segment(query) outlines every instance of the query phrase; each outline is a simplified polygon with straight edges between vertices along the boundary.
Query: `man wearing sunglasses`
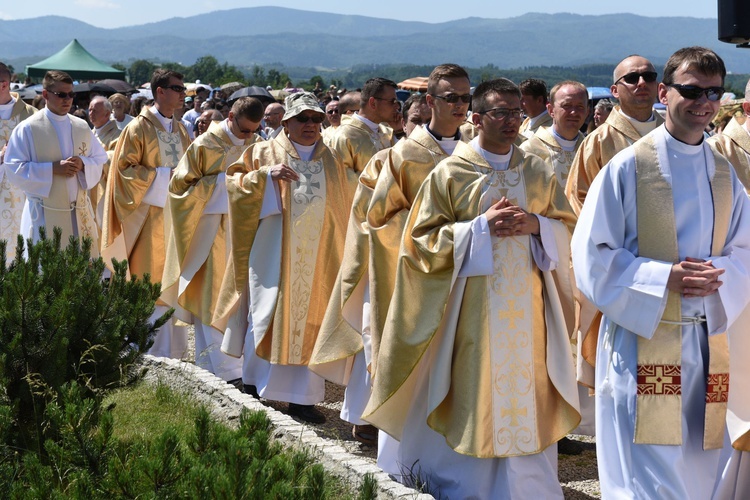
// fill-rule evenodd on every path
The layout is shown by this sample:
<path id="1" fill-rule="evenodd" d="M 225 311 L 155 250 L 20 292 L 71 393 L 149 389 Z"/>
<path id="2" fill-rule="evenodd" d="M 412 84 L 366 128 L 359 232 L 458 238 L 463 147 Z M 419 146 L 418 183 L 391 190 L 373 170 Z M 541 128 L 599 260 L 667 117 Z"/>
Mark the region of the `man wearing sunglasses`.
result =
<path id="1" fill-rule="evenodd" d="M 394 292 L 384 326 L 370 400 L 364 418 L 400 440 L 398 462 L 416 465 L 424 480 L 447 498 L 563 498 L 557 472 L 556 442 L 576 426 L 579 420 L 575 375 L 570 358 L 569 329 L 553 286 L 568 279 L 569 230 L 575 218 L 550 167 L 534 155 L 526 154 L 514 145 L 522 116 L 520 90 L 510 80 L 500 79 L 478 84 L 472 99 L 473 119 L 479 135 L 468 144 L 459 141 L 453 152 L 430 171 L 415 197 L 401 237 Z"/>
<path id="2" fill-rule="evenodd" d="M 596 413 L 597 457 L 603 498 L 742 498 L 735 485 L 741 456 L 747 448 L 747 386 L 747 307 L 750 293 L 750 206 L 746 192 L 731 165 L 704 138 L 704 129 L 718 112 L 726 71 L 722 59 L 708 48 L 692 47 L 677 50 L 666 63 L 657 96 L 667 109 L 665 123 L 614 157 L 596 177 L 587 196 L 573 236 L 572 253 L 578 290 L 603 313 L 596 358 Z"/>
<path id="3" fill-rule="evenodd" d="M 128 274 L 143 277 L 147 272 L 153 281 L 160 280 L 163 273 L 167 243 L 165 236 L 171 232 L 171 220 L 163 214 L 168 195 L 168 185 L 174 169 L 190 143 L 187 131 L 174 114 L 175 110 L 183 106 L 186 91 L 181 73 L 159 68 L 154 72 L 150 83 L 155 105 L 143 108 L 140 114 L 123 130 L 113 155 L 105 195 L 102 235 L 102 254 L 107 265 L 111 267 L 111 259 L 128 259 Z M 187 327 L 175 324 L 171 319 L 159 329 L 149 353 L 156 356 L 182 358 L 187 348 Z M 151 322 L 169 310 L 166 303 L 159 298 Z"/>
<path id="4" fill-rule="evenodd" d="M 591 183 L 600 170 L 620 151 L 632 144 L 664 122 L 661 116 L 652 110 L 657 98 L 657 74 L 651 62 L 647 59 L 637 55 L 631 55 L 621 61 L 615 68 L 613 76 L 613 83 L 610 89 L 614 97 L 619 101 L 619 105 L 614 107 L 607 120 L 586 138 L 577 155 L 570 170 L 566 187 L 566 192 L 572 207 L 579 213 Z"/>
<path id="5" fill-rule="evenodd" d="M 264 398 L 288 402 L 290 414 L 310 423 L 323 423 L 326 417 L 314 405 L 324 400 L 325 380 L 309 370 L 308 363 L 342 257 L 350 198 L 347 194 L 347 175 L 338 159 L 320 139 L 320 125 L 326 116 L 312 92 L 299 92 L 286 97 L 283 121 L 284 131 L 273 140 L 259 142 L 247 149 L 239 161 L 227 169 L 227 179 L 232 249 L 212 325 L 224 334 L 221 351 L 236 357 L 244 354 L 243 383 Z"/>
<path id="6" fill-rule="evenodd" d="M 263 115 L 263 105 L 257 98 L 243 97 L 234 102 L 227 119 L 211 123 L 208 129 L 191 144 L 175 169 L 169 184 L 169 195 L 166 207 L 172 221 L 172 233 L 169 239 L 162 283 L 162 300 L 175 309 L 175 317 L 186 323 L 195 325 L 195 364 L 228 381 L 239 379 L 242 374 L 242 360 L 223 354 L 220 349 L 223 333 L 210 326 L 225 270 L 231 243 L 226 233 L 228 222 L 228 202 L 225 178 L 227 167 L 235 162 L 250 145 L 262 139 L 256 133 Z"/>
<path id="7" fill-rule="evenodd" d="M 25 193 L 26 199 L 21 220 L 20 234 L 26 239 L 38 241 L 40 228 L 45 227 L 47 236 L 51 237 L 54 227 L 62 228 L 62 241 L 65 245 L 70 236 L 87 237 L 92 240 L 92 258 L 98 257 L 98 234 L 88 190 L 96 187 L 102 175 L 102 167 L 107 161 L 107 154 L 99 141 L 84 121 L 69 114 L 75 95 L 73 91 L 73 80 L 67 73 L 60 71 L 48 71 L 44 77 L 42 94 L 47 103 L 45 109 L 21 122 L 12 132 L 4 159 L 5 171 L 9 181 Z"/>
<path id="8" fill-rule="evenodd" d="M 0 166 L 3 162 L 3 157 L 7 144 L 12 132 L 17 125 L 37 111 L 34 107 L 25 103 L 17 93 L 10 91 L 11 79 L 12 75 L 8 66 L 0 61 Z M 5 216 L 0 219 L 0 238 L 9 242 L 6 248 L 6 259 L 9 264 L 15 257 L 15 240 L 20 231 L 21 218 L 25 200 L 24 191 L 10 183 L 4 169 L 0 169 L 0 210 Z"/>
<path id="9" fill-rule="evenodd" d="M 736 173 L 749 193 L 750 190 L 750 79 L 746 85 L 745 94 L 745 101 L 742 105 L 742 109 L 744 114 L 744 124 L 740 124 L 736 117 L 733 117 L 721 134 L 710 138 L 710 142 L 725 156 L 735 168 Z"/>
<path id="10" fill-rule="evenodd" d="M 359 176 L 375 152 L 393 145 L 391 129 L 384 124 L 392 118 L 394 111 L 400 110 L 400 103 L 396 96 L 396 85 L 393 81 L 378 77 L 370 79 L 364 84 L 361 94 L 359 111 L 353 115 L 351 119 L 341 125 L 329 143 L 331 148 L 338 154 L 347 170 L 349 181 L 349 197 L 353 197 L 357 188 Z"/>
<path id="11" fill-rule="evenodd" d="M 332 100 L 326 104 L 325 110 L 327 118 L 328 126 L 324 128 L 321 134 L 325 143 L 328 144 L 333 135 L 341 124 L 341 114 L 339 108 L 339 100 Z"/>

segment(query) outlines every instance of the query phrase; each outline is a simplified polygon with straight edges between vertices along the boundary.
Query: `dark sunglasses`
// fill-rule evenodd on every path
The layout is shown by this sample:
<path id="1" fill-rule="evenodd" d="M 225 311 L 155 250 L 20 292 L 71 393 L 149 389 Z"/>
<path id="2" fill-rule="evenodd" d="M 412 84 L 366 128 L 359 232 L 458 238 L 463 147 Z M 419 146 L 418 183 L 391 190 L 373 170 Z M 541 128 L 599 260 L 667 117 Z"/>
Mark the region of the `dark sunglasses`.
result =
<path id="1" fill-rule="evenodd" d="M 253 130 L 246 129 L 242 129 L 240 125 L 236 116 L 232 117 L 234 118 L 235 123 L 237 126 L 240 133 L 245 134 L 250 134 L 254 132 Z"/>
<path id="2" fill-rule="evenodd" d="M 180 93 L 184 93 L 187 89 L 186 87 L 178 85 L 170 85 L 162 87 L 170 89 L 175 92 Z"/>
<path id="3" fill-rule="evenodd" d="M 325 117 L 317 113 L 313 115 L 297 115 L 293 118 L 302 123 L 306 123 L 311 120 L 314 124 L 320 124 L 324 121 Z"/>
<path id="4" fill-rule="evenodd" d="M 336 114 L 339 114 L 339 110 L 337 109 L 332 109 L 325 112 L 330 115 Z"/>
<path id="5" fill-rule="evenodd" d="M 692 100 L 698 100 L 703 93 L 709 101 L 719 101 L 726 90 L 722 87 L 715 87 L 703 88 L 692 85 L 670 84 L 666 86 L 673 88 L 684 98 Z"/>
<path id="6" fill-rule="evenodd" d="M 639 82 L 640 78 L 643 78 L 644 82 L 649 83 L 655 82 L 657 77 L 657 73 L 653 71 L 648 71 L 644 72 L 634 72 L 628 73 L 620 77 L 615 83 L 616 84 L 622 81 L 630 85 L 635 85 Z"/>
<path id="7" fill-rule="evenodd" d="M 62 99 L 72 99 L 76 96 L 75 92 L 59 92 L 48 90 L 49 93 L 53 94 L 59 98 Z"/>
<path id="8" fill-rule="evenodd" d="M 460 101 L 463 103 L 467 104 L 471 103 L 472 98 L 471 94 L 458 95 L 456 94 L 450 93 L 444 96 L 437 95 L 433 95 L 433 97 L 444 100 L 450 104 L 455 104 Z"/>

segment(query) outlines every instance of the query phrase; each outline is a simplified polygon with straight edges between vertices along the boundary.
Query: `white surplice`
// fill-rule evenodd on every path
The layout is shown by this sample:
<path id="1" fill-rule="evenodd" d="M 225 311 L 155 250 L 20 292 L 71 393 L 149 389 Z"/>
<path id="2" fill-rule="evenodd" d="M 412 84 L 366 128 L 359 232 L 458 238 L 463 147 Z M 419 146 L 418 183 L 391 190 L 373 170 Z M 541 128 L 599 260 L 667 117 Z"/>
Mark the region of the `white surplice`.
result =
<path id="1" fill-rule="evenodd" d="M 750 208 L 744 188 L 732 170 L 732 215 L 726 242 L 721 256 L 711 256 L 711 237 L 713 230 L 713 206 L 709 181 L 715 170 L 713 155 L 707 144 L 692 146 L 676 141 L 663 126 L 652 132 L 661 160 L 661 168 L 672 187 L 679 258 L 693 257 L 713 260 L 714 267 L 726 269 L 718 293 L 702 298 L 682 298 L 682 316 L 706 316 L 706 323 L 682 327 L 682 446 L 634 444 L 637 349 L 638 337 L 652 338 L 668 300 L 666 286 L 672 264 L 638 256 L 635 159 L 632 147 L 616 155 L 594 180 L 579 218 L 572 241 L 573 267 L 587 271 L 575 274 L 578 288 L 604 315 L 599 334 L 596 371 L 596 419 L 597 453 L 602 494 L 604 498 L 673 499 L 708 499 L 721 479 L 726 457 L 731 454 L 727 439 L 724 450 L 702 450 L 709 335 L 724 332 L 745 308 L 750 297 Z"/>

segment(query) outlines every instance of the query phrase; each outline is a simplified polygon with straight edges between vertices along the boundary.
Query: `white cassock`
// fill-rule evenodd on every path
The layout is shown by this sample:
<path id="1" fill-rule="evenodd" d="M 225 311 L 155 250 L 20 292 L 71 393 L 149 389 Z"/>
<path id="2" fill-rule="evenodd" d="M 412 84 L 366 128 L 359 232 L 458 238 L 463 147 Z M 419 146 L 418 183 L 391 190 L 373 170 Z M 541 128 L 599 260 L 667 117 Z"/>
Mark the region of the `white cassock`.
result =
<path id="1" fill-rule="evenodd" d="M 236 314 L 247 314 L 248 324 L 244 346 L 242 377 L 244 384 L 256 386 L 259 395 L 267 399 L 305 405 L 313 405 L 325 400 L 325 379 L 312 372 L 305 365 L 287 365 L 273 364 L 257 355 L 254 348 L 256 344 L 253 328 L 252 305 L 248 303 L 250 294 L 247 301 L 240 301 L 240 311 Z M 261 209 L 258 235 L 262 235 L 263 220 L 272 217 L 282 217 L 281 205 L 277 181 L 267 182 Z M 261 255 L 265 252 L 280 252 L 281 248 L 275 248 L 270 239 L 256 238 L 251 253 Z M 314 146 L 306 147 L 293 143 L 301 159 L 307 161 L 311 158 Z M 269 243 L 266 249 L 263 243 Z M 251 273 L 250 282 L 254 278 Z"/>
<path id="2" fill-rule="evenodd" d="M 720 278 L 723 283 L 718 292 L 705 298 L 681 298 L 682 316 L 705 316 L 707 322 L 682 326 L 682 446 L 634 444 L 637 349 L 638 337 L 652 338 L 668 300 L 666 286 L 672 264 L 638 256 L 635 159 L 632 147 L 621 152 L 595 177 L 577 223 L 572 242 L 573 267 L 588 271 L 576 274 L 577 287 L 604 315 L 599 334 L 596 370 L 596 419 L 597 453 L 602 496 L 606 498 L 669 499 L 710 499 L 717 486 L 732 479 L 730 474 L 721 474 L 728 456 L 733 455 L 735 462 L 743 454 L 731 451 L 726 438 L 724 450 L 702 450 L 708 347 L 708 335 L 724 332 L 744 309 L 750 297 L 750 208 L 744 188 L 732 170 L 733 207 L 727 241 L 721 256 L 710 256 L 714 214 L 709 181 L 715 170 L 713 156 L 707 145 L 690 146 L 672 138 L 663 126 L 655 130 L 657 148 L 666 148 L 667 160 L 661 167 L 672 186 L 679 258 L 693 257 L 713 260 L 714 266 L 727 270 Z"/>
<path id="3" fill-rule="evenodd" d="M 39 228 L 45 226 L 44 211 L 41 201 L 49 196 L 53 179 L 52 162 L 36 162 L 36 152 L 30 127 L 24 127 L 22 122 L 14 130 L 9 140 L 4 163 L 6 175 L 11 183 L 23 190 L 27 198 L 23 210 L 20 230 L 25 239 L 31 238 L 36 242 L 39 237 Z M 86 156 L 81 156 L 85 169 L 66 179 L 69 201 L 75 202 L 79 186 L 86 191 L 96 187 L 101 177 L 103 164 L 107 162 L 108 157 L 100 142 L 91 131 L 90 150 Z M 46 114 L 53 126 L 57 135 L 62 160 L 76 155 L 73 151 L 72 127 L 68 115 L 60 116 L 45 108 L 41 112 Z M 73 232 L 76 232 L 75 209 L 71 212 Z M 63 241 L 61 245 L 66 246 L 68 241 Z"/>

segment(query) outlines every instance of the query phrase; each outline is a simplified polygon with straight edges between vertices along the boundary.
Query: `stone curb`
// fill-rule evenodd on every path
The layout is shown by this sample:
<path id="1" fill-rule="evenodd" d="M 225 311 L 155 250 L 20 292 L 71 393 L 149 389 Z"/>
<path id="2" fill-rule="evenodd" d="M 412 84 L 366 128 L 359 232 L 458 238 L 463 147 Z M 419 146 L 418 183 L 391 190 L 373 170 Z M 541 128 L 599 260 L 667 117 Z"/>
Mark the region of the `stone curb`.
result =
<path id="1" fill-rule="evenodd" d="M 217 418 L 233 426 L 238 426 L 240 412 L 245 408 L 264 411 L 271 421 L 275 430 L 274 437 L 288 447 L 302 446 L 314 454 L 321 462 L 325 469 L 351 483 L 358 486 L 365 474 L 370 473 L 375 477 L 378 485 L 378 498 L 393 499 L 427 500 L 435 498 L 428 494 L 420 493 L 393 480 L 376 465 L 348 452 L 334 440 L 322 438 L 315 433 L 312 427 L 296 421 L 287 415 L 267 406 L 207 371 L 193 364 L 174 359 L 145 355 L 141 366 L 148 369 L 144 380 L 150 383 L 163 383 L 176 390 L 187 391 L 201 403 L 206 404 Z"/>

